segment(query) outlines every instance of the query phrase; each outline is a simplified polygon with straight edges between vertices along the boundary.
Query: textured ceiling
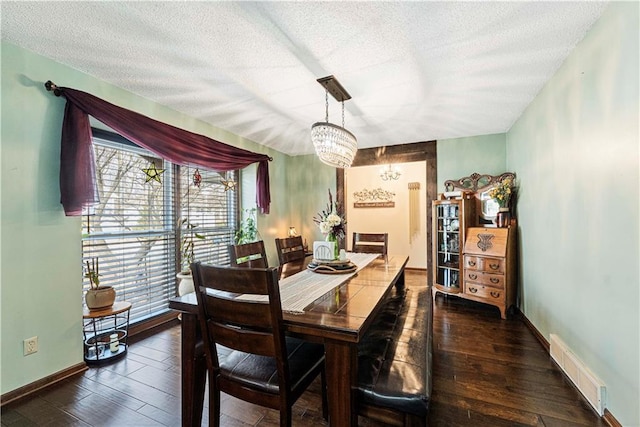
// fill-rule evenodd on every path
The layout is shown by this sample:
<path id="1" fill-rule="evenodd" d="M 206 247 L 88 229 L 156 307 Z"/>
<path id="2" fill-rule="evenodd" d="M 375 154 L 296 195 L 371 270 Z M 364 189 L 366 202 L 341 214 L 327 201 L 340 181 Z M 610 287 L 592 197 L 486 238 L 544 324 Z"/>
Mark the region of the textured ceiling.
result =
<path id="1" fill-rule="evenodd" d="M 310 125 L 325 118 L 324 89 L 315 80 L 333 73 L 353 98 L 345 103 L 345 127 L 357 136 L 360 148 L 506 132 L 597 19 L 607 4 L 599 2 L 114 2 L 11 2 L 1 1 L 2 39 L 87 73 L 112 84 L 279 151 L 292 155 L 311 153 Z M 341 124 L 341 105 L 330 97 L 329 121 Z M 57 85 L 74 87 L 74 81 L 56 81 Z"/>

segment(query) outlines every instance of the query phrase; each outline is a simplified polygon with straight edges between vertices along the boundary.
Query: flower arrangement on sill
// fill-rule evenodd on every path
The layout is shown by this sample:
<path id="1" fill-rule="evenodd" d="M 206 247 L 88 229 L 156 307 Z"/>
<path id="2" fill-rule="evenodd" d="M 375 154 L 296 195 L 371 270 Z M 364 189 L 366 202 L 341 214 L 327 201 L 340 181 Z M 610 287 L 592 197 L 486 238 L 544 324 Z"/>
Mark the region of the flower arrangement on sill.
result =
<path id="1" fill-rule="evenodd" d="M 345 237 L 345 228 L 346 222 L 343 218 L 343 214 L 338 203 L 333 201 L 333 197 L 329 189 L 329 202 L 326 209 L 318 213 L 313 219 L 313 220 L 318 226 L 323 235 L 325 235 L 328 241 L 337 241 L 337 240 Z"/>
<path id="2" fill-rule="evenodd" d="M 92 258 L 90 263 L 87 259 L 86 264 L 86 268 L 87 270 L 84 277 L 88 278 L 90 282 L 90 289 L 98 289 L 100 282 L 99 275 L 100 277 L 99 270 L 99 263 L 98 258 Z"/>
<path id="3" fill-rule="evenodd" d="M 510 178 L 506 178 L 498 183 L 498 184 L 489 191 L 488 195 L 498 204 L 500 208 L 508 208 L 511 197 L 513 193 L 514 181 Z"/>

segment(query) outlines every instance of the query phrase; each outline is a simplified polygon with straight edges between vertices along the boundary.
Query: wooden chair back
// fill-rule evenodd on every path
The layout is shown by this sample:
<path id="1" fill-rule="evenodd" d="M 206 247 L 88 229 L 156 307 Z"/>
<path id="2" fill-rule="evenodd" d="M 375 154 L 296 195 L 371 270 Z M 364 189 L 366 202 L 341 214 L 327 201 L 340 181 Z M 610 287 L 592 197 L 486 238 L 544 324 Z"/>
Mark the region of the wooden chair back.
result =
<path id="1" fill-rule="evenodd" d="M 230 263 L 231 267 L 258 268 L 268 268 L 268 262 L 264 243 L 261 239 L 260 241 L 236 245 L 229 245 L 228 251 L 229 249 Z"/>
<path id="2" fill-rule="evenodd" d="M 276 238 L 275 241 L 280 265 L 282 265 L 294 261 L 304 260 L 305 256 L 306 256 L 304 248 L 303 241 L 301 236 L 294 236 L 296 237 L 280 238 Z"/>
<path id="3" fill-rule="evenodd" d="M 352 252 L 369 253 L 378 253 L 386 256 L 388 249 L 388 233 L 361 233 L 353 232 Z"/>
<path id="4" fill-rule="evenodd" d="M 220 413 L 220 392 L 224 392 L 242 400 L 281 411 L 281 425 L 291 425 L 291 406 L 317 376 L 322 373 L 324 388 L 324 350 L 321 344 L 308 344 L 299 339 L 286 337 L 284 331 L 277 268 L 243 268 L 203 265 L 199 262 L 191 265 L 199 310 L 198 315 L 205 349 L 209 379 L 209 393 L 210 425 L 219 425 Z M 218 355 L 218 345 L 233 350 L 225 359 Z M 303 365 L 301 369 L 290 371 L 290 363 L 297 366 Z M 252 295 L 251 299 L 236 298 L 240 294 Z M 323 395 L 323 406 L 327 402 Z M 302 361 L 295 359 L 302 357 Z"/>

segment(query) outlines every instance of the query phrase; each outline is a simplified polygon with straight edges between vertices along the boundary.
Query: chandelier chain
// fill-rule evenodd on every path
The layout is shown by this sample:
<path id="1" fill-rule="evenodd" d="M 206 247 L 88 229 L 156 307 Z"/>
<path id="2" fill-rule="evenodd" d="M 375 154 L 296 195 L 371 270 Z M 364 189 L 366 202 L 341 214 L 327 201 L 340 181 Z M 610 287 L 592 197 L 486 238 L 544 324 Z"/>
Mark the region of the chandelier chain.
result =
<path id="1" fill-rule="evenodd" d="M 343 129 L 345 127 L 344 122 L 344 100 L 340 103 L 342 103 L 342 125 Z"/>
<path id="2" fill-rule="evenodd" d="M 325 120 L 328 124 L 329 120 L 329 114 L 328 95 L 328 89 L 325 89 Z"/>

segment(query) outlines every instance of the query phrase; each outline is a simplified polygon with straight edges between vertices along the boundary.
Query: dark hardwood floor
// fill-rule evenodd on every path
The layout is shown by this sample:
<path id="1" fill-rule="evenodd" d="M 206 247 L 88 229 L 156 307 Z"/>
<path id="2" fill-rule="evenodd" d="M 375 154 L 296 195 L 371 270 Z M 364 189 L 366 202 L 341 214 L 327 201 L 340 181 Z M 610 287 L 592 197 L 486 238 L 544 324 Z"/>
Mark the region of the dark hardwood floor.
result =
<path id="1" fill-rule="evenodd" d="M 543 347 L 520 319 L 500 320 L 498 309 L 469 301 L 439 295 L 434 306 L 434 333 L 433 392 L 429 426 L 563 426 L 606 426 L 557 368 Z M 28 399 L 2 407 L 1 426 L 180 426 L 180 328 L 176 326 L 132 344 L 126 357 L 112 364 L 90 369 L 82 375 L 67 380 Z M 222 395 L 222 427 L 256 426 L 267 427 L 279 425 L 278 413 Z M 296 404 L 294 426 L 328 425 L 322 418 L 318 379 Z M 426 280 L 424 272 L 407 271 L 407 286 L 423 286 Z M 360 426 L 380 427 L 381 424 L 360 418 Z M 206 407 L 202 425 L 208 424 Z"/>

